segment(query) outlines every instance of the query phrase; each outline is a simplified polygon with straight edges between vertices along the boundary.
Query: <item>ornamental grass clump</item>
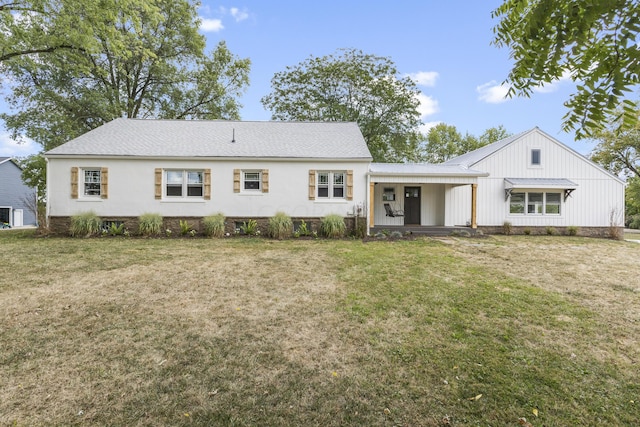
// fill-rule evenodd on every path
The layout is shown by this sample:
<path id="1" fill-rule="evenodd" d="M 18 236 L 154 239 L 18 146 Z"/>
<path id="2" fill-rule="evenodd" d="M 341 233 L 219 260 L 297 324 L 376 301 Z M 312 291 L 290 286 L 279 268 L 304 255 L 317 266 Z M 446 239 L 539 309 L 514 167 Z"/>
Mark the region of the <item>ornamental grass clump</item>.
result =
<path id="1" fill-rule="evenodd" d="M 102 227 L 102 221 L 93 211 L 89 211 L 71 217 L 70 234 L 74 237 L 89 237 L 100 234 Z"/>
<path id="2" fill-rule="evenodd" d="M 320 228 L 322 235 L 328 238 L 341 238 L 345 236 L 346 226 L 343 217 L 339 215 L 335 214 L 330 214 L 323 218 L 322 219 Z"/>
<path id="3" fill-rule="evenodd" d="M 293 223 L 290 216 L 282 212 L 277 212 L 273 217 L 269 218 L 268 225 L 268 235 L 273 238 L 280 240 L 285 239 L 291 237 L 293 228 Z"/>
<path id="4" fill-rule="evenodd" d="M 224 236 L 225 224 L 225 217 L 222 213 L 219 213 L 203 218 L 203 223 L 204 233 L 206 236 L 220 238 Z"/>
<path id="5" fill-rule="evenodd" d="M 139 234 L 143 236 L 156 236 L 160 235 L 162 231 L 163 219 L 161 215 L 152 213 L 147 213 L 139 216 Z"/>

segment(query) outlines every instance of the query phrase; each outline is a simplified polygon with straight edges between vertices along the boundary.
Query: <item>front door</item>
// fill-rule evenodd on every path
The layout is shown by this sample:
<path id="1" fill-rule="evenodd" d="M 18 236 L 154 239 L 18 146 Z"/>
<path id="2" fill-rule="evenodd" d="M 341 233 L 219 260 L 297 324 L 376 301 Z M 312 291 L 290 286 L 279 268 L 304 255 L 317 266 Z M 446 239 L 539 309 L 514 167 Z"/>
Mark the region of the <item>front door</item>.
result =
<path id="1" fill-rule="evenodd" d="M 420 187 L 405 187 L 404 190 L 405 195 L 404 204 L 404 225 L 420 225 L 421 221 L 421 213 L 420 209 L 421 205 Z"/>

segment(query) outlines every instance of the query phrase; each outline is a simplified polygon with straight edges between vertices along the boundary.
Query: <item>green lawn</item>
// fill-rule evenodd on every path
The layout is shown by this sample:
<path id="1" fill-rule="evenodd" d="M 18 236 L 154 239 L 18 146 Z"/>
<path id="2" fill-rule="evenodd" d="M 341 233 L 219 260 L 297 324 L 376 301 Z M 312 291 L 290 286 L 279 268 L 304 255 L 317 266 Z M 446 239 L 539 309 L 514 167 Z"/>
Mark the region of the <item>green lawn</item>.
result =
<path id="1" fill-rule="evenodd" d="M 106 425 L 361 426 L 518 425 L 521 417 L 535 426 L 602 425 L 635 425 L 640 417 L 640 286 L 639 245 L 627 242 L 553 236 L 521 236 L 402 241 L 222 239 L 33 238 L 30 232 L 0 232 L 0 245 L 5 255 L 0 268 L 0 425 Z"/>

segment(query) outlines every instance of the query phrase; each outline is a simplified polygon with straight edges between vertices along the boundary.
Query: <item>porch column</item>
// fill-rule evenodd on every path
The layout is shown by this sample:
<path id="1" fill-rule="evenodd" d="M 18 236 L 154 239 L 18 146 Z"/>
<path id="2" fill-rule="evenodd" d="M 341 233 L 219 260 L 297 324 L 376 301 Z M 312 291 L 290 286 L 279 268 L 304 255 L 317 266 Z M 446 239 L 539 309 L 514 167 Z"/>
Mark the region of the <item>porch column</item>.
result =
<path id="1" fill-rule="evenodd" d="M 369 187 L 370 187 L 369 192 L 370 190 L 369 197 L 369 227 L 374 227 L 374 204 L 375 184 L 374 182 L 370 182 Z"/>
<path id="2" fill-rule="evenodd" d="M 477 184 L 472 184 L 472 191 L 471 212 L 471 228 L 476 230 L 477 226 L 477 217 L 476 219 L 477 211 L 476 205 L 477 203 Z"/>

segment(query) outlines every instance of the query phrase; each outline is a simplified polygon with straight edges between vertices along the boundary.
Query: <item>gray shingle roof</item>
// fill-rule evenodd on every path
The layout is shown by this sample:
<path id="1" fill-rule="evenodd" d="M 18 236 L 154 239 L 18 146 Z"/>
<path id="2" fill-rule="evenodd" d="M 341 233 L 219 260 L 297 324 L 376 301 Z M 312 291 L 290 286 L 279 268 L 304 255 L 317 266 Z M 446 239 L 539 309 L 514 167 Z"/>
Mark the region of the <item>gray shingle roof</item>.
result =
<path id="1" fill-rule="evenodd" d="M 283 158 L 361 159 L 371 161 L 371 156 L 357 123 L 338 122 L 218 121 L 162 120 L 144 120 L 119 118 L 110 122 L 47 152 L 46 156 L 68 155 L 79 156 L 182 157 Z"/>
<path id="2" fill-rule="evenodd" d="M 371 163 L 369 169 L 370 174 L 409 175 L 421 175 L 444 176 L 488 176 L 488 173 L 470 169 L 457 165 L 434 164 L 420 163 L 411 164 L 391 163 Z"/>

